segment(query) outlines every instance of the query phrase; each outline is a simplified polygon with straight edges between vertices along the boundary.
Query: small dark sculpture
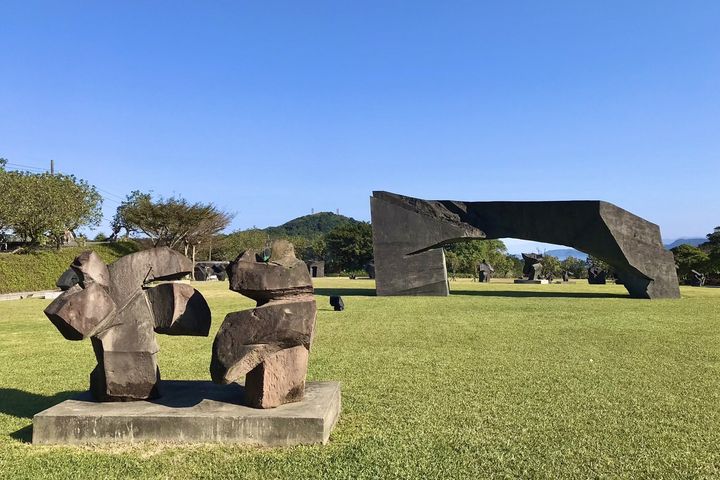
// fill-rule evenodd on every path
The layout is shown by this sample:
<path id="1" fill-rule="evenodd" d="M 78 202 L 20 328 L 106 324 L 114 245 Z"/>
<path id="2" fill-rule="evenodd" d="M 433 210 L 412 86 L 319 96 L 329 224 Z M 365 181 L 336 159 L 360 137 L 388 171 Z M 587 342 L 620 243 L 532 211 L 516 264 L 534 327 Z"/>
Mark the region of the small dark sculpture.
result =
<path id="1" fill-rule="evenodd" d="M 563 271 L 562 274 L 562 281 L 565 282 L 569 282 L 570 279 L 570 275 L 568 271 Z"/>
<path id="2" fill-rule="evenodd" d="M 588 269 L 588 284 L 606 284 L 606 280 L 607 272 L 595 266 L 593 266 Z"/>
<path id="3" fill-rule="evenodd" d="M 700 287 L 705 285 L 706 279 L 705 275 L 692 269 L 690 275 L 688 276 L 689 280 L 689 284 L 692 286 Z"/>
<path id="4" fill-rule="evenodd" d="M 285 240 L 276 240 L 264 255 L 249 249 L 228 265 L 229 288 L 257 301 L 256 308 L 227 314 L 214 340 L 210 370 L 213 382 L 227 384 L 245 379 L 245 405 L 257 408 L 272 408 L 285 403 L 303 400 L 308 358 L 316 317 L 316 305 L 311 278 L 305 263 L 295 257 L 293 245 Z"/>
<path id="5" fill-rule="evenodd" d="M 212 274 L 210 269 L 205 266 L 200 264 L 196 264 L 194 268 L 194 280 L 199 281 L 207 281 L 210 275 Z"/>
<path id="6" fill-rule="evenodd" d="M 226 269 L 228 262 L 208 261 L 201 262 L 196 262 L 194 269 L 194 280 L 199 281 L 205 281 L 215 279 L 222 281 L 227 279 Z"/>
<path id="7" fill-rule="evenodd" d="M 343 300 L 341 296 L 330 296 L 330 304 L 334 309 L 334 311 L 342 311 L 345 309 L 345 305 Z"/>
<path id="8" fill-rule="evenodd" d="M 79 279 L 77 273 L 72 269 L 67 269 L 59 278 L 55 285 L 63 291 L 66 291 L 78 283 Z"/>
<path id="9" fill-rule="evenodd" d="M 551 283 L 554 279 L 554 275 L 552 273 L 548 273 L 545 275 L 545 279 L 549 282 Z"/>
<path id="10" fill-rule="evenodd" d="M 527 280 L 539 280 L 542 272 L 542 263 L 541 263 L 543 256 L 542 254 L 527 253 L 522 253 L 522 257 L 524 261 L 523 274 Z"/>
<path id="11" fill-rule="evenodd" d="M 494 272 L 494 268 L 483 259 L 479 264 L 478 262 L 477 268 L 478 282 L 482 282 L 486 283 L 490 282 L 490 278 L 491 279 Z"/>
<path id="12" fill-rule="evenodd" d="M 99 401 L 131 401 L 157 397 L 160 378 L 156 357 L 159 350 L 154 334 L 207 336 L 210 328 L 210 310 L 203 296 L 188 284 L 167 283 L 152 287 L 149 282 L 180 279 L 192 271 L 192 262 L 180 253 L 165 247 L 142 251 L 125 256 L 107 266 L 95 252 L 84 252 L 74 260 L 70 267 L 77 277 L 79 282 L 66 290 L 45 309 L 45 314 L 67 340 L 79 340 L 90 337 L 98 364 L 90 375 L 90 389 L 93 396 Z"/>
<path id="13" fill-rule="evenodd" d="M 216 276 L 219 281 L 223 281 L 227 280 L 227 274 L 226 270 L 227 264 L 223 263 L 222 264 L 218 263 L 217 264 L 213 264 L 211 267 L 214 275 L 216 275 Z"/>

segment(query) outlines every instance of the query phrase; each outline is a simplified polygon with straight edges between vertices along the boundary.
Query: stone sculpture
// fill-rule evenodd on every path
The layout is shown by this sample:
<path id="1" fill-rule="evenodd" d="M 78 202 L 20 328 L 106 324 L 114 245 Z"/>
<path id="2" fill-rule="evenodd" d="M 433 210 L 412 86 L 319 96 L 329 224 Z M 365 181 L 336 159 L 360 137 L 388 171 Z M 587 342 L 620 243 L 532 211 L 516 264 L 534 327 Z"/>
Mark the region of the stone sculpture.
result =
<path id="1" fill-rule="evenodd" d="M 329 301 L 330 301 L 330 305 L 333 307 L 334 311 L 343 311 L 345 307 L 344 302 L 341 296 L 330 296 Z"/>
<path id="2" fill-rule="evenodd" d="M 528 280 L 539 280 L 542 272 L 542 260 L 543 256 L 542 254 L 528 253 L 522 253 L 522 257 L 524 261 L 523 272 L 524 277 Z"/>
<path id="3" fill-rule="evenodd" d="M 700 287 L 705 285 L 706 279 L 705 275 L 695 270 L 691 270 L 691 272 L 688 276 L 690 285 Z"/>
<path id="4" fill-rule="evenodd" d="M 79 279 L 75 271 L 70 268 L 65 271 L 58 279 L 56 282 L 56 286 L 62 290 L 60 291 L 66 291 L 79 282 Z"/>
<path id="5" fill-rule="evenodd" d="M 482 282 L 486 283 L 490 282 L 490 280 L 494 272 L 494 268 L 484 260 L 478 263 L 477 268 L 478 282 Z"/>
<path id="6" fill-rule="evenodd" d="M 257 408 L 272 408 L 283 404 L 302 400 L 303 396 L 309 351 L 312 340 L 316 315 L 316 307 L 310 275 L 304 262 L 296 258 L 292 244 L 283 240 L 277 240 L 272 245 L 269 258 L 251 250 L 246 251 L 228 266 L 229 288 L 258 302 L 256 308 L 228 314 L 214 339 L 210 370 L 212 379 L 216 383 L 226 384 L 239 381 L 245 376 L 245 405 Z"/>
<path id="7" fill-rule="evenodd" d="M 612 266 L 633 298 L 679 298 L 679 290 L 673 255 L 663 247 L 658 226 L 607 202 L 597 201 L 499 202 L 429 201 L 385 192 L 374 192 L 371 202 L 377 295 L 449 295 L 443 245 L 453 242 L 474 239 L 516 238 L 569 246 L 602 259 Z"/>
<path id="8" fill-rule="evenodd" d="M 588 284 L 606 284 L 606 280 L 607 272 L 596 266 L 593 266 L 588 269 Z"/>
<path id="9" fill-rule="evenodd" d="M 90 390 L 95 399 L 102 401 L 130 401 L 157 397 L 160 378 L 156 357 L 159 350 L 154 334 L 208 336 L 211 318 L 208 306 L 203 296 L 188 284 L 166 283 L 151 287 L 150 282 L 181 279 L 192 271 L 192 262 L 180 253 L 163 246 L 127 255 L 107 266 L 94 251 L 84 252 L 74 260 L 70 268 L 76 275 L 79 282 L 69 288 L 45 309 L 45 314 L 67 340 L 79 340 L 90 337 L 98 364 L 90 375 Z"/>
<path id="10" fill-rule="evenodd" d="M 567 271 L 563 271 L 562 274 L 562 282 L 566 283 L 570 281 L 570 273 Z"/>

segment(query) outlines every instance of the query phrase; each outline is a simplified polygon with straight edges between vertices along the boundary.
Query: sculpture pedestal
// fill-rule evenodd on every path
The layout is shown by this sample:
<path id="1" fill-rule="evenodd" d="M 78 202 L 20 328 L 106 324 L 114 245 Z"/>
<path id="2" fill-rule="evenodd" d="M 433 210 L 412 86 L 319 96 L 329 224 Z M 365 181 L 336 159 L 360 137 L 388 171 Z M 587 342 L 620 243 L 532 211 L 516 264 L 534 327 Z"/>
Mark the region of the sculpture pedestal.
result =
<path id="1" fill-rule="evenodd" d="M 549 284 L 549 281 L 546 279 L 535 280 L 515 279 L 514 282 L 516 284 Z"/>
<path id="2" fill-rule="evenodd" d="M 124 402 L 94 402 L 88 392 L 72 400 L 67 400 L 33 416 L 33 444 L 46 444 L 130 443 L 148 441 L 196 443 L 214 442 L 255 444 L 265 446 L 285 446 L 301 444 L 325 444 L 340 414 L 341 404 L 340 384 L 336 382 L 306 382 L 304 401 L 284 405 L 270 409 L 255 409 L 240 404 L 243 400 L 244 388 L 237 384 L 219 385 L 206 381 L 163 381 L 160 385 L 161 398 L 150 401 Z"/>

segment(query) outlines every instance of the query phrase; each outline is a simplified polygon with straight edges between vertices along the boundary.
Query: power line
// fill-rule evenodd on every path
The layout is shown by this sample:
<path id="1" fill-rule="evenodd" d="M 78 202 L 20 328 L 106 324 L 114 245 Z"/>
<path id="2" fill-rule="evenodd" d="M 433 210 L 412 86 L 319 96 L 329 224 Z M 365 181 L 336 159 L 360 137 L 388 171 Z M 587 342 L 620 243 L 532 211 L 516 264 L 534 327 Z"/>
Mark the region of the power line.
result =
<path id="1" fill-rule="evenodd" d="M 106 195 L 102 195 L 103 199 L 113 202 L 118 203 L 118 204 L 124 201 L 122 197 L 106 190 L 102 189 L 98 187 L 95 187 L 98 191 L 103 193 Z M 41 167 L 16 163 L 12 162 L 7 162 L 6 165 L 17 168 L 22 168 L 34 171 L 43 172 L 49 171 L 49 169 Z"/>
<path id="2" fill-rule="evenodd" d="M 39 167 L 26 165 L 7 162 L 6 165 L 13 167 L 20 168 L 24 168 L 30 170 L 40 171 L 43 172 L 48 171 L 48 169 Z"/>
<path id="3" fill-rule="evenodd" d="M 97 190 L 111 197 L 116 197 L 109 200 L 114 200 L 118 202 L 119 203 L 123 201 L 124 201 L 124 199 L 118 195 L 112 193 L 103 189 L 96 187 Z"/>

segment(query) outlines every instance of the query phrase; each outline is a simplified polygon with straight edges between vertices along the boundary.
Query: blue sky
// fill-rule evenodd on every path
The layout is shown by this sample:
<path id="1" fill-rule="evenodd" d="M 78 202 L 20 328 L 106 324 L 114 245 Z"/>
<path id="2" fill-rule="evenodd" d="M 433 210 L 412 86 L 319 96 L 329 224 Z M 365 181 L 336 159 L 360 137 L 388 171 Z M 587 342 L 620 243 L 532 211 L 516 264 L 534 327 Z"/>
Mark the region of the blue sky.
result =
<path id="1" fill-rule="evenodd" d="M 105 217 L 111 218 L 119 198 L 136 189 L 213 203 L 236 214 L 232 228 L 275 225 L 311 211 L 330 210 L 368 221 L 371 190 L 386 190 L 424 198 L 478 200 L 605 199 L 659 224 L 665 237 L 702 236 L 720 223 L 720 28 L 720 2 L 575 2 L 385 1 L 271 2 L 2 1 L 0 37 L 0 155 L 17 164 L 44 167 L 54 158 L 60 171 L 75 174 L 98 186 L 106 196 Z"/>

